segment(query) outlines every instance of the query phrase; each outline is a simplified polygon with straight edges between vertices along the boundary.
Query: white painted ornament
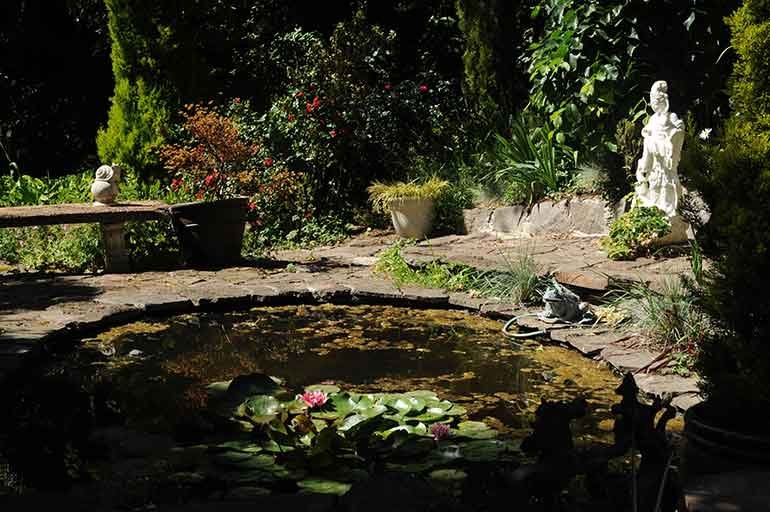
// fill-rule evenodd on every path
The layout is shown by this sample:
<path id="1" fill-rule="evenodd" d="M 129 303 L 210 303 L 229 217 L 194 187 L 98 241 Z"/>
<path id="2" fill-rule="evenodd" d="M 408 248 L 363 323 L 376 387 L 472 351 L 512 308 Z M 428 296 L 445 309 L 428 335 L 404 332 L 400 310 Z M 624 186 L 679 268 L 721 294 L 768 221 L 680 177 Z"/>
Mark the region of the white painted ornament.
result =
<path id="1" fill-rule="evenodd" d="M 100 206 L 111 205 L 115 203 L 119 191 L 118 182 L 120 180 L 121 170 L 118 165 L 103 165 L 98 168 L 95 175 L 95 179 L 91 186 L 91 192 L 94 199 L 93 206 Z"/>
<path id="2" fill-rule="evenodd" d="M 650 103 L 654 113 L 642 130 L 643 141 L 643 154 L 637 165 L 635 192 L 633 206 L 657 207 L 667 215 L 672 226 L 672 232 L 659 243 L 676 243 L 687 239 L 689 226 L 677 212 L 684 191 L 679 179 L 677 170 L 680 160 L 685 134 L 683 121 L 674 113 L 669 112 L 669 105 L 667 85 L 666 81 L 655 81 L 650 92 Z"/>

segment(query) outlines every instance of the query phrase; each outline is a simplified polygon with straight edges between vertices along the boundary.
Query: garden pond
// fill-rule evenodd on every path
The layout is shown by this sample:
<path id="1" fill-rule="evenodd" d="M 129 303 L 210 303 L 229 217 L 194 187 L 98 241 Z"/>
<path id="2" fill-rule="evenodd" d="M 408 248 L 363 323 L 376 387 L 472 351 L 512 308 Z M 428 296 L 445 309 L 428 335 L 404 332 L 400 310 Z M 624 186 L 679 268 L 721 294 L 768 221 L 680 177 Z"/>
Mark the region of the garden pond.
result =
<path id="1" fill-rule="evenodd" d="M 589 413 L 572 424 L 577 446 L 612 440 L 612 416 L 608 407 L 619 399 L 613 391 L 621 380 L 605 366 L 564 348 L 533 343 L 514 345 L 501 334 L 501 322 L 458 311 L 375 306 L 301 305 L 257 308 L 239 312 L 205 312 L 150 319 L 114 328 L 48 357 L 44 364 L 27 373 L 6 403 L 12 404 L 0 443 L 22 493 L 56 490 L 80 501 L 134 510 L 150 503 L 179 503 L 290 494 L 345 494 L 358 483 L 383 474 L 419 475 L 443 495 L 459 495 L 474 477 L 489 487 L 506 468 L 526 459 L 518 448 L 542 399 L 567 400 L 582 396 L 588 401 Z"/>

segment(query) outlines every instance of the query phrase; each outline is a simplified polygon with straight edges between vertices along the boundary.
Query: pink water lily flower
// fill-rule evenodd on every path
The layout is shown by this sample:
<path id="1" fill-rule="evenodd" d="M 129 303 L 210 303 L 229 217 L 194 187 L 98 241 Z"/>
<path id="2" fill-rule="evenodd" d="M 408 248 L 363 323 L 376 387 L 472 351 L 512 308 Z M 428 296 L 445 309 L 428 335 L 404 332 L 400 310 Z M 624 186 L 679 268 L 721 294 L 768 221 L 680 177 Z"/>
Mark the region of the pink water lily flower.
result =
<path id="1" fill-rule="evenodd" d="M 450 436 L 450 428 L 448 425 L 441 423 L 436 423 L 430 426 L 430 431 L 433 436 L 434 440 L 439 441 Z"/>
<path id="2" fill-rule="evenodd" d="M 300 395 L 297 395 L 297 399 L 302 401 L 310 408 L 322 407 L 326 403 L 328 399 L 328 395 L 322 391 L 308 391 Z"/>

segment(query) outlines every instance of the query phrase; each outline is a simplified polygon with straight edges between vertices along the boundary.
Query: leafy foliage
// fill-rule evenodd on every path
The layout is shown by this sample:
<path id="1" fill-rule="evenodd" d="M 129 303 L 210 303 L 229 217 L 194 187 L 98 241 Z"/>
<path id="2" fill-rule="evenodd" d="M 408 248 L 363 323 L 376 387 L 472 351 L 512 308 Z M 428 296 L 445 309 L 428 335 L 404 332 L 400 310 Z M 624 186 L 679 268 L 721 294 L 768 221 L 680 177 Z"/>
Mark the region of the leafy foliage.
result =
<path id="1" fill-rule="evenodd" d="M 244 192 L 244 183 L 249 184 L 256 167 L 254 158 L 260 149 L 254 141 L 245 140 L 238 127 L 231 118 L 221 114 L 209 107 L 202 105 L 187 105 L 181 114 L 183 119 L 181 129 L 186 137 L 185 143 L 174 143 L 165 145 L 161 148 L 160 153 L 167 169 L 175 175 L 174 184 L 175 188 L 188 186 L 198 199 L 220 199 L 236 194 Z"/>
<path id="2" fill-rule="evenodd" d="M 450 467 L 462 461 L 491 463 L 511 459 L 516 450 L 513 443 L 495 440 L 497 432 L 482 422 L 463 420 L 465 409 L 426 390 L 412 391 L 398 394 L 390 393 L 359 394 L 346 392 L 333 385 L 307 386 L 304 395 L 291 396 L 284 388 L 251 386 L 248 394 L 241 392 L 245 388 L 231 385 L 223 392 L 223 386 L 216 383 L 211 387 L 219 404 L 217 410 L 242 429 L 251 433 L 250 437 L 213 446 L 217 466 L 250 474 L 250 478 L 257 481 L 296 480 L 300 488 L 322 493 L 343 494 L 350 488 L 351 476 L 361 474 L 368 478 L 367 468 L 375 460 L 390 470 L 420 473 Z M 259 373 L 242 377 L 251 380 L 261 379 Z"/>
<path id="3" fill-rule="evenodd" d="M 491 157 L 491 163 L 495 168 L 484 177 L 486 181 L 503 188 L 506 199 L 512 202 L 525 202 L 530 205 L 547 195 L 561 190 L 566 187 L 577 164 L 577 154 L 559 140 L 559 134 L 549 125 L 534 126 L 522 117 L 512 119 L 510 130 L 510 138 L 495 134 L 496 144 Z"/>
<path id="4" fill-rule="evenodd" d="M 632 259 L 650 250 L 658 239 L 663 237 L 669 233 L 671 229 L 670 223 L 664 212 L 656 207 L 634 207 L 611 224 L 609 235 L 601 239 L 601 245 L 611 259 L 621 260 Z"/>
<path id="5" fill-rule="evenodd" d="M 712 271 L 707 273 L 702 297 L 703 305 L 715 324 L 715 331 L 702 348 L 699 366 L 704 378 L 704 390 L 712 401 L 732 412 L 739 406 L 743 414 L 753 414 L 767 409 L 770 404 L 770 392 L 766 386 L 756 384 L 770 380 L 770 352 L 766 344 L 770 336 L 770 294 L 766 283 L 770 281 L 770 213 L 767 207 L 770 202 L 770 113 L 768 74 L 770 67 L 767 57 L 770 46 L 770 2 L 758 0 L 749 0 L 728 20 L 732 33 L 732 44 L 737 54 L 737 60 L 731 82 L 731 89 L 734 114 L 728 123 L 722 146 L 708 156 L 699 189 L 712 215 L 707 226 L 702 232 L 704 252 L 714 260 Z"/>
<path id="6" fill-rule="evenodd" d="M 627 2 L 611 2 L 563 0 L 543 0 L 533 9 L 533 17 L 543 17 L 545 26 L 542 38 L 534 42 L 525 58 L 531 82 L 530 99 L 532 106 L 549 116 L 556 129 L 567 130 L 582 149 L 595 148 L 604 144 L 617 122 L 618 113 L 624 114 L 622 97 L 634 91 L 638 80 L 633 58 L 639 46 L 639 38 L 632 19 L 628 12 Z"/>

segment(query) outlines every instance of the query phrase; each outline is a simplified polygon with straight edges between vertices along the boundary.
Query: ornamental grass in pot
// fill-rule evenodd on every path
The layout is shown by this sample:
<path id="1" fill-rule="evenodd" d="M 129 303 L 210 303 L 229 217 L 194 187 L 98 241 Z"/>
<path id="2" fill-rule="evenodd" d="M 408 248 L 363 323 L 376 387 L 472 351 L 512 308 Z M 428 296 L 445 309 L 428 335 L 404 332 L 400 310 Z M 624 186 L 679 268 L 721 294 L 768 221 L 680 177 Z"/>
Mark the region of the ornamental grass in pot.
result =
<path id="1" fill-rule="evenodd" d="M 161 155 L 166 167 L 174 175 L 170 187 L 181 198 L 194 198 L 198 201 L 173 204 L 169 209 L 174 227 L 179 237 L 185 259 L 188 264 L 210 266 L 219 266 L 236 262 L 240 259 L 247 212 L 250 202 L 247 196 L 249 177 L 257 172 L 259 147 L 244 137 L 233 120 L 207 105 L 188 105 L 181 113 L 183 120 L 179 130 L 181 142 L 162 146 Z"/>
<path id="2" fill-rule="evenodd" d="M 399 182 L 388 184 L 376 182 L 367 188 L 374 212 L 390 212 L 393 225 L 396 232 L 401 238 L 425 239 L 431 231 L 435 212 L 435 202 L 449 187 L 449 183 L 436 177 L 432 177 L 423 183 L 413 182 Z"/>

